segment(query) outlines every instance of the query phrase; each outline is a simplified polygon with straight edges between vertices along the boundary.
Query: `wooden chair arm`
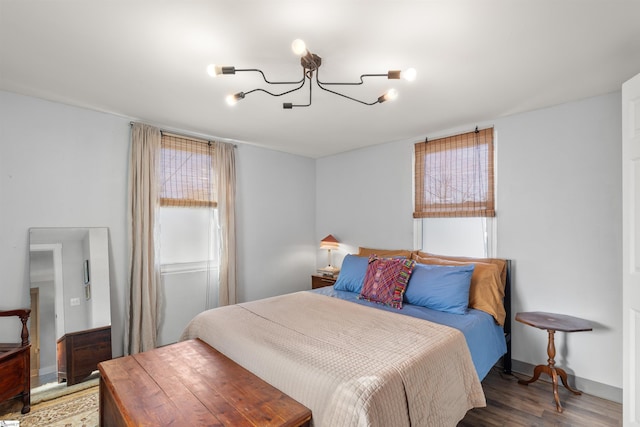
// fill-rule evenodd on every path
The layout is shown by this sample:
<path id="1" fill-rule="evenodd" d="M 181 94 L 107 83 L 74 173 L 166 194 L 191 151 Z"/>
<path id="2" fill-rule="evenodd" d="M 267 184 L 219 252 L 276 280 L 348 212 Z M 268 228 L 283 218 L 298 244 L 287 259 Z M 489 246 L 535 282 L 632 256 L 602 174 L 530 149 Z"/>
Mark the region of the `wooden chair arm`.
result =
<path id="1" fill-rule="evenodd" d="M 29 316 L 31 310 L 29 309 L 17 309 L 13 310 L 8 310 L 0 311 L 0 317 L 17 316 L 21 317 L 24 316 Z"/>
<path id="2" fill-rule="evenodd" d="M 14 348 L 6 347 L 2 349 L 4 350 L 0 352 L 0 364 L 4 363 L 4 361 L 9 359 L 14 356 L 13 355 L 18 353 L 24 350 L 26 348 L 23 346 L 19 346 L 16 344 Z"/>
<path id="3" fill-rule="evenodd" d="M 25 346 L 29 344 L 29 332 L 26 324 L 28 319 L 30 315 L 30 309 L 18 309 L 14 310 L 0 311 L 0 317 L 4 317 L 15 316 L 19 317 L 22 323 L 21 340 L 21 346 Z"/>

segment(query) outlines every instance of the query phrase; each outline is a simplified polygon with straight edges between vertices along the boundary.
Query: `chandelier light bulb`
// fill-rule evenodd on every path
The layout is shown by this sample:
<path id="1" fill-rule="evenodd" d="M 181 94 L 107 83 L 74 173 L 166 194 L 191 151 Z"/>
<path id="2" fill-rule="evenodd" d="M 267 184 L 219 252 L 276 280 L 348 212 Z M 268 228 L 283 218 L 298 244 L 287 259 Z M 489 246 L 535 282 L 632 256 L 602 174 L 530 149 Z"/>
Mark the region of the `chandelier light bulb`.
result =
<path id="1" fill-rule="evenodd" d="M 305 54 L 307 50 L 306 45 L 304 41 L 300 39 L 297 39 L 293 41 L 291 46 L 292 50 L 296 55 L 301 56 Z"/>
<path id="2" fill-rule="evenodd" d="M 393 100 L 397 98 L 397 92 L 394 88 L 390 89 L 378 98 L 377 103 L 382 103 L 389 100 Z"/>
<path id="3" fill-rule="evenodd" d="M 416 68 L 407 68 L 409 69 L 403 71 L 401 74 L 403 79 L 404 79 L 411 82 L 415 80 L 417 73 L 415 69 Z"/>
<path id="4" fill-rule="evenodd" d="M 227 95 L 226 100 L 227 104 L 231 106 L 235 105 L 239 100 L 244 99 L 246 93 L 242 92 L 238 92 L 238 93 L 231 95 Z"/>
<path id="5" fill-rule="evenodd" d="M 222 73 L 221 67 L 214 64 L 210 64 L 207 68 L 207 72 L 209 75 L 210 76 L 214 78 Z"/>
<path id="6" fill-rule="evenodd" d="M 394 89 L 392 88 L 387 91 L 384 96 L 385 98 L 385 100 L 394 100 L 397 98 L 398 94 L 398 92 Z"/>

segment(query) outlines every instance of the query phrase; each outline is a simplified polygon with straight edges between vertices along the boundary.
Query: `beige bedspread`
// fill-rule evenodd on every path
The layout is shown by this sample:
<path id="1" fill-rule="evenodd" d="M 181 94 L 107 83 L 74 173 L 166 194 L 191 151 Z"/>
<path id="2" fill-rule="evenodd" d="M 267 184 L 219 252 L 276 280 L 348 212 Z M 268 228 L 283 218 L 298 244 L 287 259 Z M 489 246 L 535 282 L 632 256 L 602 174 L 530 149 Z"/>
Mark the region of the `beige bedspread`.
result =
<path id="1" fill-rule="evenodd" d="M 312 410 L 312 423 L 317 427 L 362 426 L 455 426 L 470 408 L 485 406 L 485 398 L 462 333 L 452 328 L 398 314 L 372 308 L 309 292 L 291 294 L 210 310 L 194 317 L 180 339 L 200 338 L 233 360 Z"/>

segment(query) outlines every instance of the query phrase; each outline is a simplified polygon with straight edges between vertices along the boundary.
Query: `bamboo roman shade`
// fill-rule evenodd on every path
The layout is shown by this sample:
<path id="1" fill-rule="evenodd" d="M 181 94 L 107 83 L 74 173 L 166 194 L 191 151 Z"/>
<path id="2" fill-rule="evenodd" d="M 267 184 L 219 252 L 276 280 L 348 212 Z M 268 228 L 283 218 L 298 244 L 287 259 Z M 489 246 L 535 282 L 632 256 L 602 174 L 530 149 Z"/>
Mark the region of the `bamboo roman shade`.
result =
<path id="1" fill-rule="evenodd" d="M 214 150 L 213 145 L 205 141 L 183 137 L 163 132 L 161 143 L 161 168 L 162 178 L 160 196 L 160 206 L 198 207 L 216 207 L 216 198 L 214 192 L 214 186 L 213 160 Z"/>
<path id="2" fill-rule="evenodd" d="M 415 203 L 414 218 L 445 217 L 495 217 L 494 184 L 494 165 L 493 128 L 471 132 L 415 144 Z"/>

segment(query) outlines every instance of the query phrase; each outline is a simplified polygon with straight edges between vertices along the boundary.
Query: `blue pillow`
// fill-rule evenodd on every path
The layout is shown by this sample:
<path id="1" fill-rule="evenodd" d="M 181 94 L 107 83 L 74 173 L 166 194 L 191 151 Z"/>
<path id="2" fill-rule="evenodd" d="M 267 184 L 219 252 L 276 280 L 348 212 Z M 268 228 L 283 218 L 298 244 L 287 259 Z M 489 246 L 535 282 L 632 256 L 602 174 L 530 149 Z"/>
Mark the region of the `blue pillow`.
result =
<path id="1" fill-rule="evenodd" d="M 334 289 L 339 290 L 360 293 L 362 288 L 368 265 L 368 257 L 361 257 L 349 254 L 344 258 L 337 281 L 334 285 Z"/>
<path id="2" fill-rule="evenodd" d="M 416 264 L 409 281 L 404 298 L 407 303 L 421 306 L 440 311 L 456 314 L 466 314 L 468 306 L 471 277 L 475 267 L 473 264 L 460 266 L 438 265 Z"/>

